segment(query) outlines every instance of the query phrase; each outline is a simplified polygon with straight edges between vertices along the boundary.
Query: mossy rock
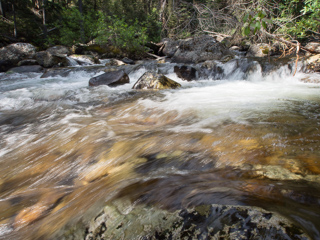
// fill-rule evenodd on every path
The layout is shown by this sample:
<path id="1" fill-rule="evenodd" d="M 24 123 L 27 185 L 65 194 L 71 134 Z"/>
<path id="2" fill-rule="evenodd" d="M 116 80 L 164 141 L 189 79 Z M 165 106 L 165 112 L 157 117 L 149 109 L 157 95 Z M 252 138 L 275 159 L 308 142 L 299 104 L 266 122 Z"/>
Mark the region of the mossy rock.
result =
<path id="1" fill-rule="evenodd" d="M 155 73 L 156 72 L 147 72 L 141 76 L 138 81 L 134 84 L 133 89 L 159 89 L 157 90 L 166 89 L 173 89 L 181 87 L 182 86 L 178 83 L 170 79 L 163 75 Z"/>
<path id="2" fill-rule="evenodd" d="M 100 45 L 94 44 L 95 45 L 90 45 L 86 47 L 86 51 L 90 51 L 98 53 L 100 55 L 104 54 L 108 52 L 108 48 L 105 48 Z"/>
<path id="3" fill-rule="evenodd" d="M 100 214 L 91 221 L 82 232 L 86 236 L 82 239 L 91 240 L 105 239 L 193 239 L 259 239 L 267 237 L 269 239 L 302 239 L 307 240 L 311 238 L 305 234 L 303 230 L 285 218 L 274 212 L 266 211 L 257 207 L 251 207 L 215 204 L 198 206 L 194 208 L 183 209 L 174 211 L 169 211 L 142 204 L 133 205 L 128 201 L 117 200 L 106 206 Z M 68 231 L 68 235 L 64 235 L 64 239 L 73 240 L 75 235 L 72 231 Z"/>

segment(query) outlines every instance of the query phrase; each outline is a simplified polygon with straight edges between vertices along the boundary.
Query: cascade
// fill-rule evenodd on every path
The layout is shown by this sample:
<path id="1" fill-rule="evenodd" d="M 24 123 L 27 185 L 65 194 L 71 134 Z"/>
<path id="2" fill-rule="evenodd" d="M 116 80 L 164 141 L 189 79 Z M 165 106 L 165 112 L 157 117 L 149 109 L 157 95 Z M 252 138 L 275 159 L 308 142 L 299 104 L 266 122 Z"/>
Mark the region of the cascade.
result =
<path id="1" fill-rule="evenodd" d="M 67 60 L 71 67 L 72 66 L 78 66 L 79 65 L 77 61 L 72 58 L 68 57 L 66 57 Z"/>

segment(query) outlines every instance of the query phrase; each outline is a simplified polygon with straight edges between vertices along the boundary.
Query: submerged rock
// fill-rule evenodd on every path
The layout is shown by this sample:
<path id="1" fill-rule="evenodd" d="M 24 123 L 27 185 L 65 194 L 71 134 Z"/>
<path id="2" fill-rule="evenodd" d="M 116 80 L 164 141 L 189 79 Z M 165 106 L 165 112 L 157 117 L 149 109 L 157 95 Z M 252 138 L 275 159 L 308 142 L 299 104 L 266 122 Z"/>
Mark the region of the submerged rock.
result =
<path id="1" fill-rule="evenodd" d="M 196 79 L 196 74 L 197 70 L 195 68 L 188 66 L 175 66 L 174 68 L 174 72 L 176 73 L 178 77 L 184 80 L 191 81 Z"/>
<path id="2" fill-rule="evenodd" d="M 178 83 L 170 79 L 163 75 L 155 73 L 156 72 L 146 72 L 140 77 L 138 81 L 134 84 L 133 89 L 174 89 L 180 87 L 182 86 Z"/>
<path id="3" fill-rule="evenodd" d="M 25 66 L 15 67 L 10 69 L 9 71 L 12 72 L 19 73 L 36 72 L 42 72 L 44 68 L 39 65 L 27 65 Z"/>
<path id="4" fill-rule="evenodd" d="M 214 204 L 212 205 L 202 205 L 191 208 L 174 211 L 172 212 L 145 205 L 137 205 L 133 206 L 128 202 L 117 201 L 105 207 L 103 211 L 86 226 L 81 229 L 68 230 L 68 234 L 64 234 L 64 239 L 75 239 L 75 236 L 82 236 L 85 240 L 110 239 L 306 239 L 310 239 L 301 229 L 288 220 L 276 213 L 264 210 L 257 207 L 252 207 Z"/>
<path id="5" fill-rule="evenodd" d="M 103 85 L 107 85 L 111 87 L 115 87 L 116 86 L 125 84 L 130 82 L 129 77 L 123 70 L 121 70 L 117 71 L 107 72 L 101 75 L 94 77 L 89 80 L 89 86 L 96 86 Z"/>

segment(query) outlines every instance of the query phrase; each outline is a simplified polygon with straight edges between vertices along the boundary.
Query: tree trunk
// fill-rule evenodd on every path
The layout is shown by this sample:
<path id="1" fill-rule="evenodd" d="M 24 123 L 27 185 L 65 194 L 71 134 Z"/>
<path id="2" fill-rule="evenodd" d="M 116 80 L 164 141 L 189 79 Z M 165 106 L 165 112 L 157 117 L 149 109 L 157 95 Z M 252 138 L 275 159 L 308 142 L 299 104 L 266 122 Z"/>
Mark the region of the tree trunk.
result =
<path id="1" fill-rule="evenodd" d="M 81 16 L 80 23 L 80 34 L 81 42 L 84 43 L 85 43 L 85 34 L 84 30 L 83 15 L 83 5 L 82 0 L 78 0 L 78 4 L 79 10 Z"/>
<path id="2" fill-rule="evenodd" d="M 43 0 L 42 2 L 43 6 L 42 6 L 43 22 L 43 30 L 44 38 L 47 39 L 47 32 L 46 17 L 46 13 L 45 8 L 47 0 Z"/>
<path id="3" fill-rule="evenodd" d="M 161 21 L 164 25 L 165 21 L 164 13 L 166 5 L 166 0 L 161 0 L 160 2 L 160 6 L 159 21 Z"/>
<path id="4" fill-rule="evenodd" d="M 15 0 L 12 0 L 12 5 L 13 13 L 14 27 L 14 37 L 17 38 L 17 28 L 16 17 L 15 4 Z"/>
<path id="5" fill-rule="evenodd" d="M 0 1 L 0 14 L 4 17 L 5 17 L 5 13 L 3 9 L 2 2 L 1 0 Z"/>

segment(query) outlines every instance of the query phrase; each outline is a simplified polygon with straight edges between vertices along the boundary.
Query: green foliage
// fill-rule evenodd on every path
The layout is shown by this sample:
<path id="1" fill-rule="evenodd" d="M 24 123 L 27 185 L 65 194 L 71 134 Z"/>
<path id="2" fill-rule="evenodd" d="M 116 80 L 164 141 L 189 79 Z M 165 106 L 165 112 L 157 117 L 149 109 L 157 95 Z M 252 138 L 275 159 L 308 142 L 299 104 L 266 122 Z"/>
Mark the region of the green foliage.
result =
<path id="1" fill-rule="evenodd" d="M 84 34 L 86 38 L 86 42 L 92 40 L 97 34 L 98 23 L 96 20 L 97 18 L 95 12 L 89 12 L 83 15 L 80 13 L 78 8 L 75 7 L 71 8 L 64 8 L 61 14 L 61 18 L 57 21 L 55 23 L 56 26 L 59 26 L 59 35 L 51 35 L 48 40 L 52 43 L 59 43 L 67 46 L 71 46 L 74 44 L 81 43 L 81 27 L 80 23 L 82 20 L 84 30 Z"/>
<path id="2" fill-rule="evenodd" d="M 129 25 L 133 24 L 137 21 L 141 27 L 146 27 L 146 33 L 148 41 L 152 41 L 157 42 L 160 40 L 161 29 L 162 29 L 161 23 L 158 18 L 159 16 L 159 11 L 158 7 L 159 5 L 158 1 L 150 1 L 152 0 L 147 1 L 131 0 L 132 1 L 124 0 L 115 1 L 109 0 L 104 0 L 104 7 L 102 11 L 106 16 L 116 16 L 124 22 Z"/>
<path id="3" fill-rule="evenodd" d="M 256 14 L 251 13 L 251 12 L 246 14 L 243 19 L 244 24 L 242 28 L 242 33 L 244 36 L 248 36 L 251 32 L 254 34 L 255 34 L 262 28 L 267 30 L 268 24 L 272 24 L 272 20 L 271 20 L 267 18 L 267 14 L 263 11 L 262 10 L 258 10 Z"/>
<path id="4" fill-rule="evenodd" d="M 147 40 L 147 28 L 137 21 L 139 20 L 126 22 L 123 18 L 120 18 L 116 16 L 110 17 L 112 16 L 104 16 L 101 12 L 100 14 L 98 31 L 98 36 L 96 40 L 101 44 L 108 43 L 130 54 L 135 55 L 139 55 L 147 50 L 143 47 Z"/>
<path id="5" fill-rule="evenodd" d="M 151 13 L 146 16 L 146 19 L 139 23 L 146 28 L 146 32 L 148 39 L 147 39 L 148 41 L 159 42 L 161 33 L 162 25 L 160 21 L 158 21 L 158 17 L 159 13 L 157 9 L 158 8 L 153 8 Z"/>
<path id="6" fill-rule="evenodd" d="M 41 1 L 25 0 L 15 0 L 15 8 L 19 41 L 27 41 L 43 48 L 56 44 L 71 45 L 82 42 L 86 43 L 96 38 L 103 43 L 109 42 L 119 49 L 136 53 L 144 51 L 143 44 L 147 41 L 159 42 L 161 37 L 186 38 L 201 32 L 215 32 L 230 35 L 237 34 L 240 25 L 244 36 L 253 35 L 264 29 L 272 33 L 278 33 L 295 38 L 306 38 L 314 34 L 320 35 L 320 0 L 252 0 L 243 2 L 242 0 L 188 0 L 180 1 L 168 0 L 164 1 L 152 0 L 93 0 L 83 0 L 83 14 L 79 12 L 77 4 L 79 0 L 47 0 L 45 5 L 46 25 L 49 37 L 45 39 Z M 5 17 L 11 21 L 0 23 L 3 35 L 0 43 L 7 44 L 13 36 L 13 14 L 12 1 L 2 1 L 5 12 Z M 243 24 L 239 24 L 239 19 L 243 20 Z M 9 36 L 5 40 L 4 35 Z"/>
<path id="7" fill-rule="evenodd" d="M 320 0 L 307 0 L 303 1 L 293 0 L 295 1 L 284 0 L 280 6 L 281 14 L 277 19 L 282 25 L 278 32 L 282 33 L 286 33 L 291 35 L 297 38 L 305 38 L 315 33 L 319 34 L 320 30 Z"/>

